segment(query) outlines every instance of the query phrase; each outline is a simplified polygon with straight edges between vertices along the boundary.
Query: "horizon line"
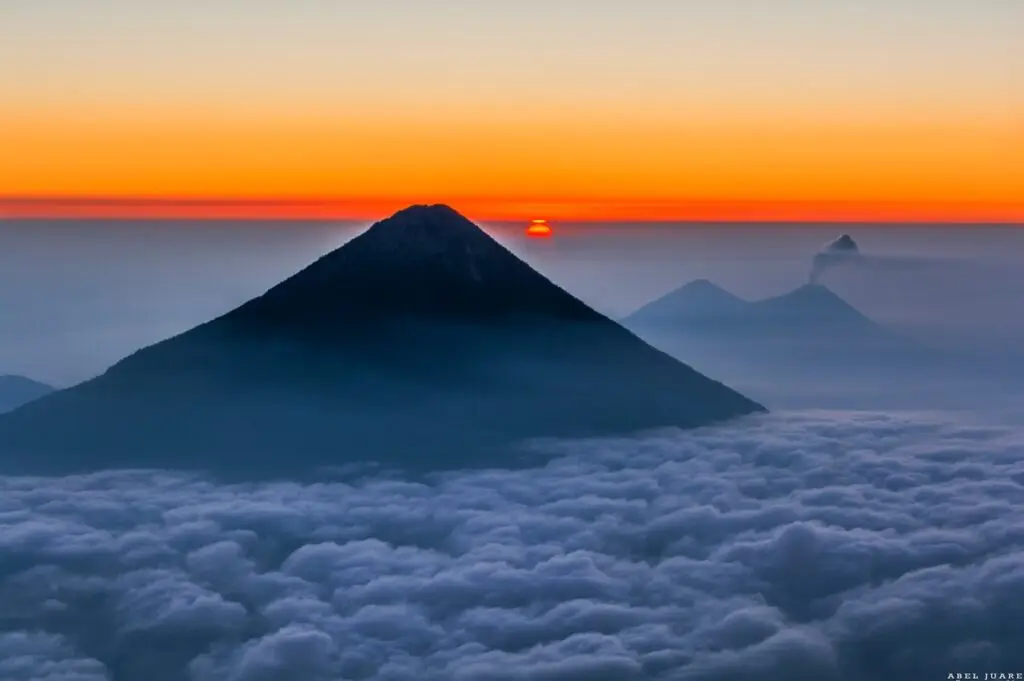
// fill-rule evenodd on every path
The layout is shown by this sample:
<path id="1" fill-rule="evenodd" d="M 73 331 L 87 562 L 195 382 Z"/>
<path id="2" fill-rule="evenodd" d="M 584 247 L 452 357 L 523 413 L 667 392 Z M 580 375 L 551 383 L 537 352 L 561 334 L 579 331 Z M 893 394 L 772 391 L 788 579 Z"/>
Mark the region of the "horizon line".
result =
<path id="1" fill-rule="evenodd" d="M 382 219 L 403 208 L 415 204 L 447 204 L 471 218 L 482 221 L 515 222 L 541 218 L 583 223 L 608 222 L 796 223 L 1024 225 L 1024 202 L 1011 204 L 956 201 L 912 201 L 748 199 L 644 199 L 576 197 L 532 197 L 522 198 L 467 196 L 410 197 L 220 196 L 130 195 L 0 195 L 0 219 L 79 219 L 204 220 L 303 221 L 326 220 L 361 221 Z"/>

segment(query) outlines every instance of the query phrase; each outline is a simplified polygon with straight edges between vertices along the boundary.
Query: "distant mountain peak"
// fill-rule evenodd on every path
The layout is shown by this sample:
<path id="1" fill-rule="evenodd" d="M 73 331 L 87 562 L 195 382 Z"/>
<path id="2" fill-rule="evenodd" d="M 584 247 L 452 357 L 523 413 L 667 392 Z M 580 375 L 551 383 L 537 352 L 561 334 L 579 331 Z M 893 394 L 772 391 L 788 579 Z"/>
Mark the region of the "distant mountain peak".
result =
<path id="1" fill-rule="evenodd" d="M 689 282 L 642 307 L 627 318 L 630 322 L 649 323 L 669 323 L 675 320 L 718 318 L 725 316 L 730 317 L 736 314 L 749 303 L 709 280 L 701 278 Z"/>
<path id="2" fill-rule="evenodd" d="M 845 300 L 825 285 L 818 283 L 809 283 L 798 287 L 790 292 L 769 300 L 777 300 L 800 301 L 806 303 L 812 303 L 834 305 L 840 305 L 854 309 Z"/>
<path id="3" fill-rule="evenodd" d="M 9 386 L 31 386 L 49 388 L 49 386 L 24 376 L 11 374 L 0 375 L 0 385 Z"/>
<path id="4" fill-rule="evenodd" d="M 701 278 L 692 281 L 677 289 L 673 294 L 677 301 L 689 301 L 693 303 L 730 306 L 746 304 L 746 301 L 708 279 Z"/>
<path id="5" fill-rule="evenodd" d="M 680 287 L 679 291 L 713 291 L 717 292 L 728 293 L 725 289 L 706 278 L 700 278 L 691 281 Z"/>
<path id="6" fill-rule="evenodd" d="M 859 252 L 859 247 L 854 239 L 848 234 L 844 233 L 826 246 L 825 251 Z"/>
<path id="7" fill-rule="evenodd" d="M 642 328 L 673 328 L 690 333 L 709 333 L 727 336 L 755 332 L 760 335 L 801 334 L 810 336 L 837 331 L 876 333 L 880 328 L 871 320 L 826 286 L 816 283 L 806 284 L 781 295 L 749 302 L 704 279 L 699 278 L 652 302 L 626 318 L 625 323 Z"/>
<path id="8" fill-rule="evenodd" d="M 806 298 L 827 299 L 835 299 L 842 300 L 838 295 L 825 285 L 820 283 L 807 283 L 796 288 L 788 293 L 782 295 L 795 298 L 800 297 Z"/>
<path id="9" fill-rule="evenodd" d="M 19 375 L 0 375 L 0 412 L 5 412 L 41 397 L 53 391 L 53 387 Z"/>
<path id="10" fill-rule="evenodd" d="M 824 285 L 810 282 L 784 294 L 752 303 L 753 308 L 761 314 L 781 321 L 787 319 L 791 322 L 800 321 L 810 323 L 853 325 L 864 327 L 875 326 L 872 321 L 840 296 Z"/>

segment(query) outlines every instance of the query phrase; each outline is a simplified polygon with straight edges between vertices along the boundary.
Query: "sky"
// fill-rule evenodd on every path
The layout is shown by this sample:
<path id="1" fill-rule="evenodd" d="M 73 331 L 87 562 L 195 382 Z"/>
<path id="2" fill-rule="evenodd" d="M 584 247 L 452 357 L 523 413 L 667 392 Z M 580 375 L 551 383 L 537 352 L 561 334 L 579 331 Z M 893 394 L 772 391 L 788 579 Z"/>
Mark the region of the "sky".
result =
<path id="1" fill-rule="evenodd" d="M 695 2 L 684 0 L 533 0 L 474 2 L 467 0 L 306 0 L 138 2 L 130 0 L 0 2 L 0 149 L 0 216 L 116 215 L 376 218 L 409 202 L 449 202 L 475 218 L 824 220 L 1024 221 L 1024 4 L 1016 0 L 787 0 Z"/>

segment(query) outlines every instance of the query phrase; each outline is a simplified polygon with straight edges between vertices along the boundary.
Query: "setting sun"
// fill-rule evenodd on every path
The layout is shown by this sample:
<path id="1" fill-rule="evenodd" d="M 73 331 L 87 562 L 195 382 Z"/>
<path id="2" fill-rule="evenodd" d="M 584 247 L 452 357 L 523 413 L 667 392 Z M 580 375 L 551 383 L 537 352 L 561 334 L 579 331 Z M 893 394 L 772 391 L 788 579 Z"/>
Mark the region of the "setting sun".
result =
<path id="1" fill-rule="evenodd" d="M 552 228 L 548 225 L 544 219 L 534 219 L 527 228 L 526 232 L 529 237 L 542 238 L 553 236 Z"/>

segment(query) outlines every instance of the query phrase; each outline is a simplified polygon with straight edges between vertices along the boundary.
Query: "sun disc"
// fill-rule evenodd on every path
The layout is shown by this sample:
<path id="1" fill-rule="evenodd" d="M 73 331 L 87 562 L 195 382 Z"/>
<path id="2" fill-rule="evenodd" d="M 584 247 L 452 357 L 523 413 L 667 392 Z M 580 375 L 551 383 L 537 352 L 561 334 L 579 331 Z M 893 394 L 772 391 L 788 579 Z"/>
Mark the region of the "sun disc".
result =
<path id="1" fill-rule="evenodd" d="M 526 230 L 527 235 L 533 237 L 550 237 L 553 232 L 551 227 L 547 224 L 543 222 L 538 222 L 534 221 Z"/>

